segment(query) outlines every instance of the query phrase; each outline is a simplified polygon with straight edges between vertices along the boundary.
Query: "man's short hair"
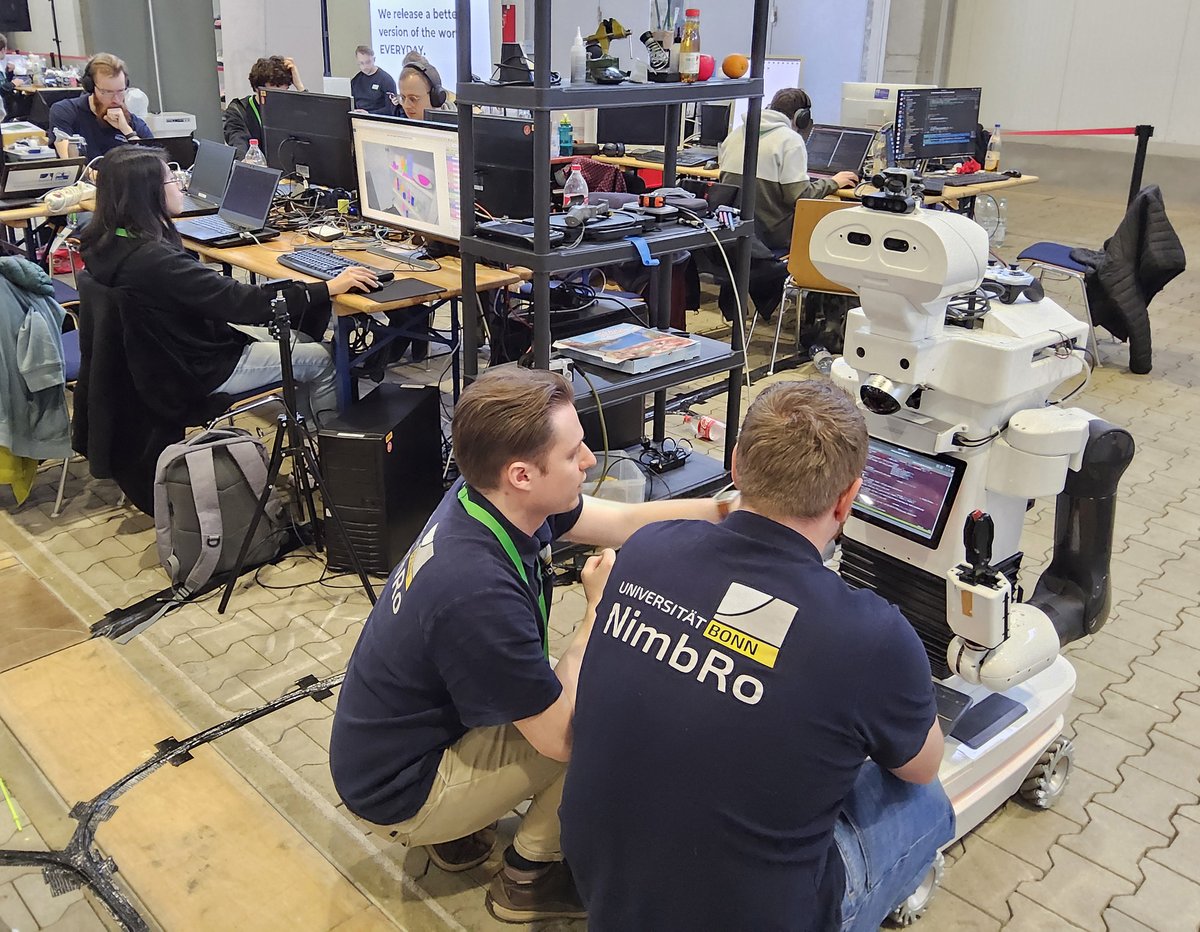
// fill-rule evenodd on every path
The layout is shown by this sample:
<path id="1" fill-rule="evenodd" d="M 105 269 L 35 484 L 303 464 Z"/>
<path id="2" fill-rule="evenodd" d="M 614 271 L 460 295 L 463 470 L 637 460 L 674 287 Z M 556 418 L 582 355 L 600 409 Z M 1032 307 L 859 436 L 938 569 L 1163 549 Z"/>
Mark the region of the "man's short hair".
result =
<path id="1" fill-rule="evenodd" d="M 289 87 L 292 83 L 292 73 L 286 64 L 284 58 L 278 55 L 258 59 L 251 68 L 249 74 L 249 82 L 253 90 L 268 86 Z"/>
<path id="2" fill-rule="evenodd" d="M 129 83 L 127 66 L 123 60 L 110 53 L 98 53 L 91 58 L 87 67 L 87 72 L 93 82 L 98 77 L 110 78 L 119 75 L 124 75 L 127 88 Z"/>
<path id="3" fill-rule="evenodd" d="M 842 389 L 824 380 L 782 382 L 765 388 L 749 408 L 738 437 L 737 450 L 738 487 L 750 506 L 769 515 L 802 519 L 815 518 L 825 513 L 862 473 L 867 459 L 868 437 L 865 420 L 851 398 Z"/>
<path id="4" fill-rule="evenodd" d="M 374 57 L 375 53 L 372 47 L 365 45 L 359 45 L 355 51 L 355 55 L 366 55 Z"/>
<path id="5" fill-rule="evenodd" d="M 485 492 L 499 487 L 504 468 L 516 460 L 531 461 L 541 466 L 553 440 L 553 427 L 550 417 L 556 408 L 574 403 L 571 383 L 558 373 L 545 370 L 505 367 L 487 371 L 463 391 L 455 408 L 452 427 L 454 457 L 460 473 L 471 486 Z"/>
<path id="6" fill-rule="evenodd" d="M 8 43 L 6 35 L 0 33 L 0 49 L 8 49 Z"/>
<path id="7" fill-rule="evenodd" d="M 790 121 L 799 109 L 812 109 L 812 102 L 807 92 L 800 88 L 785 88 L 778 91 L 771 100 L 768 109 L 777 111 L 787 116 Z"/>

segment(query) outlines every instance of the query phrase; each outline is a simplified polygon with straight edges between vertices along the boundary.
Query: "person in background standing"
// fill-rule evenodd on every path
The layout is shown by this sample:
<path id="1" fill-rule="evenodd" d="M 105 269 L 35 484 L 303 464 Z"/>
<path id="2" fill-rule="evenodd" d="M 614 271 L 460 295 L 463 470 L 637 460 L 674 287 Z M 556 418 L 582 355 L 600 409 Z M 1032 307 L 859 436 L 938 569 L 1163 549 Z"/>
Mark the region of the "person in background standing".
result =
<path id="1" fill-rule="evenodd" d="M 397 90 L 396 83 L 390 75 L 376 66 L 374 49 L 365 45 L 361 45 L 356 48 L 356 55 L 359 71 L 351 80 L 351 89 L 355 110 L 378 115 L 394 115 L 394 106 L 391 101 Z"/>

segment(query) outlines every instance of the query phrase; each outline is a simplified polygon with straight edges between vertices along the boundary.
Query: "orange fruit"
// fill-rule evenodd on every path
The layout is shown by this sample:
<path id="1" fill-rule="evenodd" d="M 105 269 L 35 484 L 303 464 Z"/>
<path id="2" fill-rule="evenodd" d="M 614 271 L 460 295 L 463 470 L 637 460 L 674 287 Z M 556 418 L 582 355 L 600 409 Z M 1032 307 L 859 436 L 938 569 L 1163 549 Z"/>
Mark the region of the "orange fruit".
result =
<path id="1" fill-rule="evenodd" d="M 722 71 L 729 78 L 740 78 L 746 75 L 749 69 L 749 61 L 747 56 L 735 53 L 727 56 L 722 63 Z"/>

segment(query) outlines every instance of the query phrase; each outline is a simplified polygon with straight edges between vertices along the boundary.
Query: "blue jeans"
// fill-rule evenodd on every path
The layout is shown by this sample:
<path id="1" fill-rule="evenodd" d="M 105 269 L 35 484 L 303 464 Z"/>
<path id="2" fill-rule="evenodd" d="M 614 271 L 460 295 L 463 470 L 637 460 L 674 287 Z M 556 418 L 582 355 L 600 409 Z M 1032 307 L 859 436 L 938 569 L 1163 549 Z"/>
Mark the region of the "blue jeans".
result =
<path id="1" fill-rule="evenodd" d="M 305 334 L 294 332 L 291 347 L 292 365 L 296 383 L 298 411 L 319 428 L 322 421 L 336 414 L 337 406 L 334 363 L 329 349 Z M 283 378 L 278 344 L 267 328 L 238 325 L 237 329 L 248 335 L 252 341 L 246 346 L 230 377 L 211 393 L 236 395 L 278 382 Z"/>
<path id="2" fill-rule="evenodd" d="M 890 911 L 916 889 L 939 849 L 953 838 L 955 825 L 954 811 L 939 781 L 926 785 L 906 783 L 867 759 L 836 823 L 834 837 L 845 868 L 846 885 L 841 907 L 841 932 L 876 932 Z"/>

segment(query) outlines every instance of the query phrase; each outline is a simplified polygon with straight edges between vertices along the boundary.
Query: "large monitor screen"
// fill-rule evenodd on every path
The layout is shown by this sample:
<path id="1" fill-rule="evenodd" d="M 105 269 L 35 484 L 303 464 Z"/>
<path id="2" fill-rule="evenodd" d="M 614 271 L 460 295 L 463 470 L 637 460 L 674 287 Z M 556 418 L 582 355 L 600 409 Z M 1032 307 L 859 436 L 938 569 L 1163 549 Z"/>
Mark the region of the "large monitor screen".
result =
<path id="1" fill-rule="evenodd" d="M 453 241 L 460 237 L 461 205 L 457 128 L 355 114 L 352 121 L 361 214 L 369 220 Z"/>
<path id="2" fill-rule="evenodd" d="M 981 88 L 934 88 L 930 89 L 903 89 L 899 91 L 893 144 L 895 159 L 900 160 L 962 158 L 974 155 L 978 130 Z"/>
<path id="3" fill-rule="evenodd" d="M 933 548 L 939 545 L 966 463 L 948 457 L 923 454 L 871 437 L 861 489 L 853 504 L 853 513 L 861 519 L 892 531 L 901 536 Z"/>

